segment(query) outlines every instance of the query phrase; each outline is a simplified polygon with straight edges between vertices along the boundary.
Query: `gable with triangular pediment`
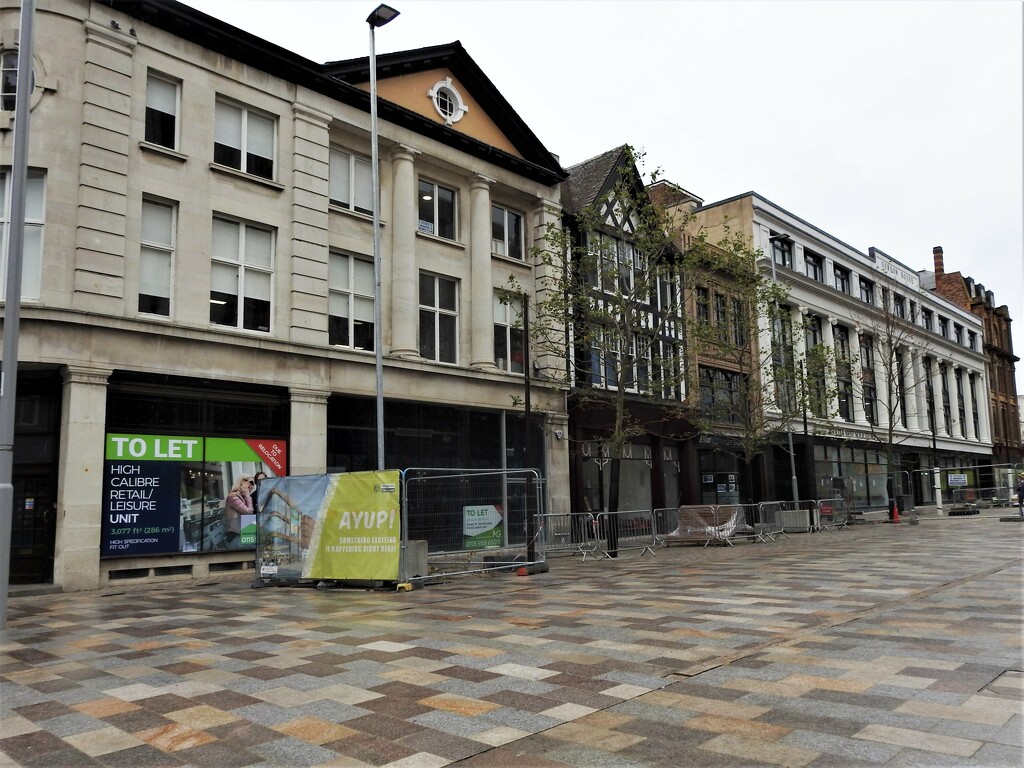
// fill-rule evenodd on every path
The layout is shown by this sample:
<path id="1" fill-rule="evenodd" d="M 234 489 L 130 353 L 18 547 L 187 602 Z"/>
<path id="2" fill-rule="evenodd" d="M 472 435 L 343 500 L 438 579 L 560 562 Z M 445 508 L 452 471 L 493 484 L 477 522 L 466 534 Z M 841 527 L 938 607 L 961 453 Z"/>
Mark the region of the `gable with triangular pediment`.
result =
<path id="1" fill-rule="evenodd" d="M 378 79 L 377 85 L 379 97 L 415 112 L 441 125 L 447 125 L 454 130 L 521 158 L 521 154 L 481 106 L 466 86 L 448 69 L 438 68 Z M 435 95 L 439 88 L 442 107 L 452 116 L 445 118 L 435 104 Z M 363 83 L 356 86 L 368 91 L 369 83 Z"/>

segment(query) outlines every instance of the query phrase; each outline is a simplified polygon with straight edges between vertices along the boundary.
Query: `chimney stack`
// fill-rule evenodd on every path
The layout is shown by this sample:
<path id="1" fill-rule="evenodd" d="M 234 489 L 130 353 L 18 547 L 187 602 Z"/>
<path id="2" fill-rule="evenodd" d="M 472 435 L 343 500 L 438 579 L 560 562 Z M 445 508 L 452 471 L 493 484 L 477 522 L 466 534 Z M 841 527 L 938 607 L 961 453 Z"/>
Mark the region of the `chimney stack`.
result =
<path id="1" fill-rule="evenodd" d="M 940 246 L 933 247 L 934 270 L 936 275 L 944 275 L 943 248 Z"/>

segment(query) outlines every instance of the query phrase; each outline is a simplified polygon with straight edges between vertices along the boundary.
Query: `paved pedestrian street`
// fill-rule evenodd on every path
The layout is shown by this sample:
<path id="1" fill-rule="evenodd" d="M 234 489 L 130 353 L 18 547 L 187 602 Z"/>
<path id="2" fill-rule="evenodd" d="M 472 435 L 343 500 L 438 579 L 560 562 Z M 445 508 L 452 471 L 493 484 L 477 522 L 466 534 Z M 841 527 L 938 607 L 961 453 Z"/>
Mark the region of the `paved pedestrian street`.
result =
<path id="1" fill-rule="evenodd" d="M 82 594 L 11 597 L 7 630 L 0 637 L 0 766 L 226 766 L 552 767 L 561 766 L 1022 766 L 1022 525 L 979 516 L 922 520 L 920 525 L 865 524 L 834 532 L 792 535 L 788 540 L 713 548 L 674 546 L 650 556 L 628 551 L 616 560 L 554 557 L 549 573 L 523 577 L 508 573 L 463 577 L 406 593 L 352 589 L 252 588 L 246 579 L 124 587 Z"/>

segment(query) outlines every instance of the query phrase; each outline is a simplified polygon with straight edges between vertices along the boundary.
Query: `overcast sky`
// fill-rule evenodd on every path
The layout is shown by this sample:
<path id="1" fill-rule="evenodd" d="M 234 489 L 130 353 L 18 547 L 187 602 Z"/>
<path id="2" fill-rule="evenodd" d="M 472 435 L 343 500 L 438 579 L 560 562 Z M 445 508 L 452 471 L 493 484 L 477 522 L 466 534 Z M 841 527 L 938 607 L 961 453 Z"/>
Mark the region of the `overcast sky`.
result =
<path id="1" fill-rule="evenodd" d="M 1015 0 L 810 1 L 466 0 L 389 0 L 401 15 L 376 33 L 377 54 L 459 41 L 539 138 L 567 167 L 626 142 L 646 151 L 648 165 L 709 203 L 752 190 L 864 253 L 872 245 L 916 270 L 933 269 L 932 246 L 943 246 L 946 272 L 959 271 L 990 288 L 1014 319 L 1014 350 L 1024 358 L 1024 208 L 1022 3 Z M 366 18 L 380 0 L 186 0 L 187 4 L 319 63 L 368 55 Z M 1018 393 L 1024 394 L 1024 363 L 1017 365 Z"/>

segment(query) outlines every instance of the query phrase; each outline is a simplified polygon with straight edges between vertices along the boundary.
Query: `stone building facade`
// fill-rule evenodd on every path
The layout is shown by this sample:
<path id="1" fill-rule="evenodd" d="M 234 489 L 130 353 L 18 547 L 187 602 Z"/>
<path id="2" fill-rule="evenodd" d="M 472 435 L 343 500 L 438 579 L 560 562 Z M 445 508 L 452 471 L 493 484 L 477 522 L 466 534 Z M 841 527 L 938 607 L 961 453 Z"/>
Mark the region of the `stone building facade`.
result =
<path id="1" fill-rule="evenodd" d="M 366 58 L 319 65 L 175 2 L 53 0 L 37 5 L 20 348 L 12 581 L 51 582 L 67 590 L 96 588 L 117 579 L 200 578 L 213 571 L 248 567 L 254 552 L 227 548 L 217 532 L 217 511 L 234 479 L 261 469 L 294 475 L 376 468 L 371 156 Z M 459 44 L 380 57 L 381 302 L 386 466 L 514 467 L 522 464 L 525 443 L 545 476 L 548 508 L 568 508 L 567 450 L 553 435 L 567 423 L 562 397 L 535 385 L 533 408 L 550 428 L 526 430 L 521 404 L 524 375 L 512 311 L 497 298 L 510 276 L 532 286 L 531 245 L 558 216 L 559 184 L 566 174 Z M 118 477 L 125 448 L 150 465 L 173 519 L 126 539 L 153 500 Z M 0 10 L 4 62 L 17 55 L 18 7 Z M 0 128 L 4 191 L 10 194 L 13 112 L 3 112 Z"/>

